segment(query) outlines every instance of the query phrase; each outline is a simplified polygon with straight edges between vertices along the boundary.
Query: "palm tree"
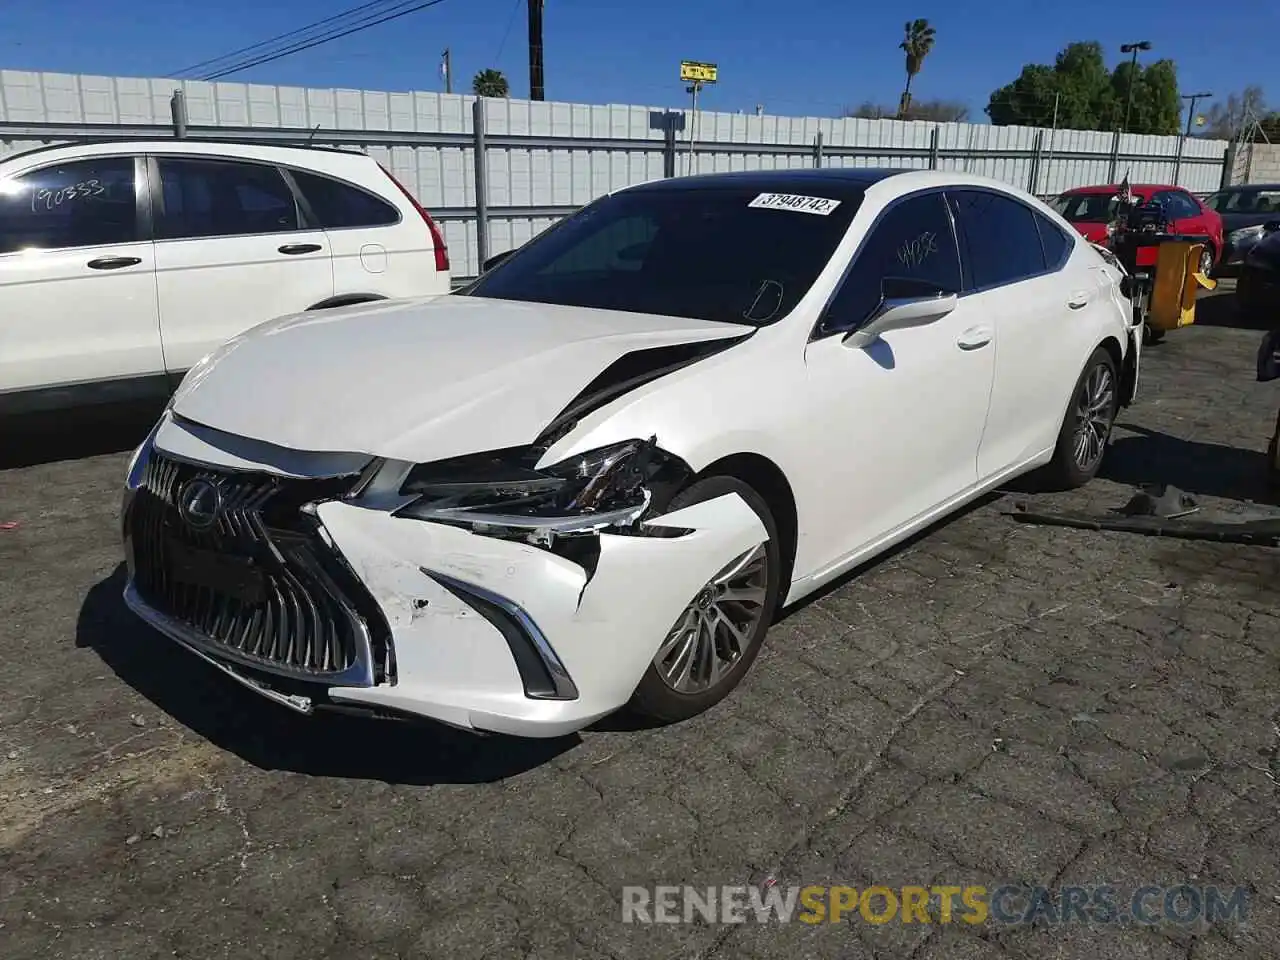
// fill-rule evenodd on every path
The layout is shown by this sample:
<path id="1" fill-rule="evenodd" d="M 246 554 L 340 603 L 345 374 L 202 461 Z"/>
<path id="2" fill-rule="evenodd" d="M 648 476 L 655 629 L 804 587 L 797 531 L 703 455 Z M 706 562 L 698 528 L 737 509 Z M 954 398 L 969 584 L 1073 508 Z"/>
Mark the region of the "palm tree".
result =
<path id="1" fill-rule="evenodd" d="M 509 96 L 509 83 L 501 71 L 493 69 L 486 69 L 478 72 L 473 79 L 473 91 L 477 97 L 493 97 L 497 98 Z"/>
<path id="2" fill-rule="evenodd" d="M 926 19 L 916 19 L 905 24 L 905 39 L 898 47 L 906 53 L 906 62 L 907 82 L 899 105 L 899 119 L 904 118 L 910 106 L 911 100 L 910 90 L 912 79 L 920 72 L 925 58 L 933 48 L 935 37 L 935 30 Z"/>

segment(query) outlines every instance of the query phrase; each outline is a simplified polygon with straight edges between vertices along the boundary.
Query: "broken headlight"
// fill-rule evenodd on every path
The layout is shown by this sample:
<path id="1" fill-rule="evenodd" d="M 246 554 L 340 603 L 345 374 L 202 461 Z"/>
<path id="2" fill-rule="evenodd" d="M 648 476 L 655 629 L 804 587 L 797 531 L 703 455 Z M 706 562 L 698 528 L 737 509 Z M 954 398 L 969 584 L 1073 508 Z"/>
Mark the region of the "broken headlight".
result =
<path id="1" fill-rule="evenodd" d="M 395 515 L 466 526 L 478 532 L 519 537 L 537 543 L 549 544 L 554 537 L 593 533 L 608 527 L 625 527 L 634 524 L 647 510 L 653 498 L 652 486 L 684 477 L 682 465 L 656 447 L 655 438 L 621 443 L 580 454 L 549 467 L 535 468 L 544 451 L 536 446 L 460 457 L 416 466 L 406 478 L 400 493 L 417 497 Z"/>

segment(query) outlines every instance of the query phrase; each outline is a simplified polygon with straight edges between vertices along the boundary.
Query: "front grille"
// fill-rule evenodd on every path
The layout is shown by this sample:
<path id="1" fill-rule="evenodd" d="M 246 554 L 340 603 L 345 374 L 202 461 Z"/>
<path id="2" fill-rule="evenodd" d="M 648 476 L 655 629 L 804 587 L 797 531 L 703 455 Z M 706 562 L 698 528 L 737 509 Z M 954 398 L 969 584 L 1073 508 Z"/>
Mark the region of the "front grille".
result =
<path id="1" fill-rule="evenodd" d="M 365 683 L 385 680 L 389 631 L 370 594 L 319 536 L 319 522 L 301 510 L 304 505 L 343 496 L 353 487 L 354 479 L 291 479 L 260 473 L 220 471 L 167 458 L 153 451 L 126 519 L 133 558 L 135 587 L 143 602 L 198 634 L 208 652 L 277 673 L 320 682 L 365 673 Z M 180 496 L 193 480 L 204 480 L 216 487 L 222 504 L 205 530 L 194 526 L 179 510 Z"/>

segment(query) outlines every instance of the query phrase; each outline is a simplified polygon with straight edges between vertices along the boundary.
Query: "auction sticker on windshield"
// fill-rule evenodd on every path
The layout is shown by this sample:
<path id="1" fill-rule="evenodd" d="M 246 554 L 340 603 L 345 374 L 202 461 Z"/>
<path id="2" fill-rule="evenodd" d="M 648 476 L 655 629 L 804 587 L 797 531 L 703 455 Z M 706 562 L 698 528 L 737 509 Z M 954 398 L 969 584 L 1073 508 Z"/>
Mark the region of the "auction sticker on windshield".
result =
<path id="1" fill-rule="evenodd" d="M 819 215 L 828 215 L 840 205 L 841 201 L 826 198 L 774 193 L 761 193 L 747 205 L 752 208 L 775 209 L 782 209 Z"/>

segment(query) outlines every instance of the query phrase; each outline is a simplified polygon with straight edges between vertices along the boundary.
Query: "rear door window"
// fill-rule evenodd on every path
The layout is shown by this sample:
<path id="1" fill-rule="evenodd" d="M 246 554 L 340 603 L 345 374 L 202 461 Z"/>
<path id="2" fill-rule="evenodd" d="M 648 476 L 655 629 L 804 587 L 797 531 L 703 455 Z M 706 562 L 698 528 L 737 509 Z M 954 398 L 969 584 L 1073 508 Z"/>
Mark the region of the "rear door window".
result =
<path id="1" fill-rule="evenodd" d="M 965 267 L 965 289 L 982 290 L 1023 280 L 1046 271 L 1046 259 L 1033 211 L 1028 206 L 1006 195 L 992 191 L 961 190 L 947 192 L 955 216 L 962 261 Z"/>
<path id="2" fill-rule="evenodd" d="M 157 240 L 280 233 L 298 230 L 303 224 L 293 192 L 278 169 L 270 165 L 232 161 L 161 157 L 158 161 L 164 200 L 155 215 Z"/>
<path id="3" fill-rule="evenodd" d="M 333 178 L 299 170 L 290 172 L 321 227 L 328 229 L 382 226 L 398 223 L 401 218 L 397 208 L 368 192 Z"/>

